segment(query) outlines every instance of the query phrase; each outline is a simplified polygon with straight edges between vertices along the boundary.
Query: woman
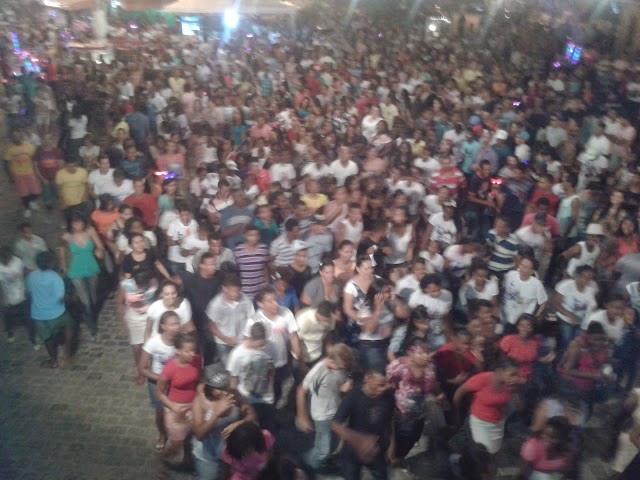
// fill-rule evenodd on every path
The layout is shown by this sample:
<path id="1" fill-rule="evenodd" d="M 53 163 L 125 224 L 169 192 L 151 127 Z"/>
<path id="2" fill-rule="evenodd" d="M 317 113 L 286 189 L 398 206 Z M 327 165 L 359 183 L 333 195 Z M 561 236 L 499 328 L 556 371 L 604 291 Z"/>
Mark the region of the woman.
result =
<path id="1" fill-rule="evenodd" d="M 495 455 L 501 448 L 504 435 L 504 425 L 507 407 L 510 402 L 513 393 L 520 382 L 517 365 L 510 360 L 506 360 L 497 366 L 495 372 L 485 372 L 476 374 L 459 387 L 454 396 L 453 401 L 454 408 L 459 408 L 462 400 L 467 394 L 472 393 L 471 412 L 469 418 L 469 424 L 474 442 L 484 445 L 491 455 Z"/>
<path id="2" fill-rule="evenodd" d="M 191 334 L 179 333 L 175 340 L 175 356 L 166 363 L 157 380 L 156 392 L 159 400 L 165 408 L 164 413 L 164 420 L 167 432 L 168 442 L 164 451 L 165 456 L 170 458 L 183 449 L 182 459 L 183 463 L 189 464 L 190 450 L 185 440 L 191 431 L 192 411 L 192 403 L 197 394 L 196 390 L 202 369 L 202 358 L 197 353 L 195 337 Z"/>
<path id="3" fill-rule="evenodd" d="M 141 348 L 144 343 L 144 335 L 147 323 L 147 311 L 149 307 L 153 302 L 158 286 L 156 279 L 151 271 L 141 269 L 134 273 L 132 277 L 121 281 L 116 306 L 116 317 L 118 321 L 123 323 L 127 329 L 134 359 L 134 365 L 139 365 L 141 353 Z M 135 380 L 140 383 L 144 380 L 139 375 Z"/>
<path id="4" fill-rule="evenodd" d="M 245 422 L 234 430 L 227 439 L 227 444 L 222 456 L 226 472 L 222 477 L 229 480 L 258 480 L 261 471 L 265 469 L 272 455 L 275 442 L 274 437 L 266 430 L 261 430 L 257 424 L 252 422 Z"/>
<path id="5" fill-rule="evenodd" d="M 125 223 L 123 229 L 116 238 L 115 245 L 117 252 L 116 263 L 121 264 L 125 255 L 129 254 L 132 250 L 128 239 L 135 233 L 143 235 L 145 242 L 145 248 L 155 252 L 155 248 L 157 245 L 157 237 L 152 231 L 144 229 L 144 223 L 139 217 L 130 217 Z"/>
<path id="6" fill-rule="evenodd" d="M 170 281 L 164 281 L 159 290 L 159 299 L 149 306 L 147 313 L 147 323 L 144 337 L 145 341 L 149 339 L 151 335 L 158 332 L 159 322 L 160 318 L 165 311 L 173 311 L 179 316 L 181 332 L 186 333 L 193 332 L 195 328 L 192 318 L 192 311 L 190 303 L 188 299 L 181 297 L 177 284 Z"/>
<path id="7" fill-rule="evenodd" d="M 395 448 L 394 455 L 396 459 L 404 459 L 423 434 L 427 402 L 427 397 L 433 393 L 437 386 L 435 371 L 425 342 L 419 339 L 415 339 L 408 345 L 407 354 L 389 364 L 386 369 L 386 378 L 394 393 L 395 402 L 394 423 Z"/>
<path id="8" fill-rule="evenodd" d="M 67 231 L 61 238 L 62 244 L 59 250 L 61 270 L 73 283 L 77 295 L 82 305 L 82 316 L 89 330 L 91 341 L 96 341 L 97 330 L 96 321 L 97 285 L 100 268 L 96 259 L 104 259 L 104 248 L 103 244 L 94 228 L 89 226 L 82 215 L 75 213 L 70 216 Z"/>
<path id="9" fill-rule="evenodd" d="M 346 219 L 349 209 L 347 192 L 345 186 L 339 186 L 334 190 L 333 199 L 323 208 L 324 219 L 324 223 L 331 232 L 335 234 L 336 233 L 341 222 Z"/>
<path id="10" fill-rule="evenodd" d="M 335 277 L 335 267 L 333 262 L 328 258 L 322 261 L 317 275 L 306 282 L 300 297 L 300 301 L 302 305 L 316 308 L 323 301 L 328 301 L 335 305 L 338 303 L 338 297 L 340 293 L 338 281 Z"/>
<path id="11" fill-rule="evenodd" d="M 379 106 L 371 106 L 369 114 L 365 115 L 362 121 L 361 126 L 362 130 L 362 134 L 367 140 L 370 144 L 376 134 L 378 129 L 378 123 L 384 120 L 381 115 Z"/>
<path id="12" fill-rule="evenodd" d="M 203 214 L 207 216 L 209 221 L 213 225 L 218 225 L 222 211 L 235 203 L 231 194 L 231 188 L 229 182 L 225 179 L 221 179 L 218 183 L 218 190 L 214 197 L 205 205 L 203 205 Z"/>
<path id="13" fill-rule="evenodd" d="M 360 331 L 359 324 L 362 318 L 366 318 L 371 316 L 372 305 L 368 302 L 367 294 L 375 278 L 373 266 L 370 256 L 361 256 L 357 258 L 355 265 L 355 274 L 346 284 L 343 291 L 343 310 L 346 316 L 346 320 L 342 326 L 345 339 L 345 343 L 349 346 L 355 346 L 358 342 L 358 338 Z"/>
<path id="14" fill-rule="evenodd" d="M 382 157 L 386 156 L 392 148 L 392 139 L 388 133 L 388 126 L 386 121 L 382 120 L 377 123 L 376 128 L 376 133 L 372 138 L 370 142 L 372 147 L 376 150 L 377 154 Z"/>
<path id="15" fill-rule="evenodd" d="M 185 171 L 186 161 L 184 155 L 179 150 L 179 145 L 173 139 L 167 140 L 166 152 L 159 155 L 156 164 L 158 171 L 175 173 L 176 177 L 182 180 L 185 176 Z"/>
<path id="16" fill-rule="evenodd" d="M 420 305 L 425 307 L 430 318 L 431 318 L 430 327 L 432 335 L 430 339 L 431 344 L 434 348 L 438 348 L 442 346 L 446 343 L 445 333 L 448 317 L 452 307 L 453 296 L 450 291 L 442 288 L 442 282 L 439 274 L 427 274 L 420 282 L 420 290 L 413 293 L 409 298 L 409 308 L 415 308 Z"/>
<path id="17" fill-rule="evenodd" d="M 338 247 L 338 254 L 337 258 L 333 260 L 335 277 L 340 283 L 344 284 L 351 278 L 355 271 L 356 263 L 354 260 L 354 244 L 349 240 L 343 240 Z"/>
<path id="18" fill-rule="evenodd" d="M 175 209 L 175 202 L 176 202 L 178 186 L 175 178 L 168 178 L 163 181 L 163 193 L 158 199 L 158 219 L 162 218 L 162 215 L 166 212 Z"/>
<path id="19" fill-rule="evenodd" d="M 404 172 L 409 170 L 413 165 L 413 160 L 412 147 L 410 141 L 404 141 L 400 144 L 397 155 L 395 157 L 393 165 L 399 169 Z"/>
<path id="20" fill-rule="evenodd" d="M 586 327 L 585 323 L 590 314 L 596 309 L 597 305 L 596 296 L 598 292 L 598 287 L 593 281 L 595 277 L 594 269 L 588 265 L 581 265 L 575 269 L 574 278 L 561 281 L 555 287 L 556 293 L 554 299 L 557 317 L 561 320 L 560 325 L 562 345 L 563 349 L 567 347 L 572 340 L 579 334 L 582 328 Z"/>
<path id="21" fill-rule="evenodd" d="M 604 228 L 606 235 L 614 235 L 618 230 L 623 219 L 628 218 L 629 214 L 623 206 L 624 200 L 624 191 L 615 188 L 610 195 L 609 204 L 596 210 L 593 215 L 591 221 L 595 223 L 599 223 Z"/>
<path id="22" fill-rule="evenodd" d="M 428 339 L 429 322 L 430 320 L 425 306 L 419 306 L 411 310 L 409 321 L 407 324 L 398 326 L 393 332 L 390 341 L 387 353 L 388 362 L 391 362 L 407 354 L 408 347 L 416 338 L 426 343 Z"/>
<path id="23" fill-rule="evenodd" d="M 193 402 L 193 430 L 192 449 L 199 480 L 217 480 L 219 476 L 221 459 L 225 446 L 226 440 L 236 428 L 246 422 L 255 422 L 255 414 L 253 410 L 236 391 L 231 391 L 229 386 L 231 377 L 222 364 L 214 364 L 206 367 L 202 384 L 198 387 L 196 396 Z"/>
<path id="24" fill-rule="evenodd" d="M 155 446 L 156 450 L 162 450 L 166 444 L 167 438 L 166 430 L 164 424 L 164 409 L 162 404 L 157 397 L 156 391 L 158 378 L 169 359 L 175 357 L 175 341 L 180 329 L 179 318 L 173 311 L 168 311 L 161 316 L 159 324 L 159 333 L 151 337 L 143 346 L 138 365 L 139 376 L 147 379 L 148 391 L 151 404 L 156 413 L 155 420 L 159 435 L 158 441 Z"/>
<path id="25" fill-rule="evenodd" d="M 626 255 L 640 252 L 640 238 L 638 237 L 636 224 L 633 218 L 626 218 L 621 221 L 620 226 L 617 232 L 617 254 L 618 258 Z"/>
<path id="26" fill-rule="evenodd" d="M 525 313 L 517 319 L 515 326 L 518 333 L 516 334 L 507 335 L 500 340 L 499 346 L 505 356 L 514 362 L 518 367 L 518 375 L 523 379 L 527 381 L 531 380 L 533 376 L 533 367 L 534 363 L 538 358 L 538 353 L 540 346 L 540 341 L 534 334 L 535 316 Z M 543 359 L 548 362 L 554 359 Z"/>
<path id="27" fill-rule="evenodd" d="M 546 423 L 542 432 L 529 438 L 521 447 L 520 454 L 522 461 L 520 472 L 521 478 L 528 480 L 562 480 L 569 471 L 572 464 L 571 458 L 572 454 L 570 434 L 572 429 L 566 418 L 560 416 L 550 418 Z"/>
<path id="28" fill-rule="evenodd" d="M 606 370 L 605 366 L 609 364 L 609 343 L 602 324 L 595 322 L 591 322 L 585 332 L 572 341 L 560 362 L 559 367 L 560 376 L 575 386 L 580 391 L 591 410 L 595 403 L 606 400 L 608 385 L 615 381 L 612 368 Z"/>
<path id="29" fill-rule="evenodd" d="M 165 267 L 151 251 L 147 249 L 147 244 L 144 235 L 140 233 L 132 233 L 129 238 L 129 245 L 132 251 L 124 257 L 121 266 L 121 278 L 123 279 L 132 277 L 139 270 L 157 271 L 161 276 L 167 280 L 171 280 L 171 277 Z"/>

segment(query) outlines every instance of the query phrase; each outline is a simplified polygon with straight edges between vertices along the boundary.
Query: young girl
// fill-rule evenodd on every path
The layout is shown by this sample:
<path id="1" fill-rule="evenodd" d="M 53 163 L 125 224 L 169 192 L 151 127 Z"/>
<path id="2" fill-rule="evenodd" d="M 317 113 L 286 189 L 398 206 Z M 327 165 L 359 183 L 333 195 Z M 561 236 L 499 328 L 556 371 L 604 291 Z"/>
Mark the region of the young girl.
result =
<path id="1" fill-rule="evenodd" d="M 228 474 L 222 476 L 231 480 L 255 480 L 259 478 L 260 472 L 265 469 L 271 457 L 275 441 L 274 437 L 266 430 L 261 430 L 257 424 L 250 422 L 246 422 L 239 426 L 228 436 L 226 448 L 221 458 L 225 464 Z"/>
<path id="2" fill-rule="evenodd" d="M 159 320 L 163 313 L 167 311 L 174 311 L 179 317 L 182 332 L 186 333 L 191 332 L 195 329 L 192 319 L 192 310 L 189 300 L 181 296 L 178 286 L 174 283 L 170 281 L 165 281 L 161 286 L 159 293 L 159 299 L 149 306 L 147 313 L 147 325 L 145 333 L 145 340 L 149 339 L 153 333 L 158 332 Z"/>
<path id="3" fill-rule="evenodd" d="M 153 336 L 143 345 L 138 367 L 139 375 L 147 379 L 148 388 L 148 392 L 151 404 L 156 413 L 155 419 L 159 434 L 159 437 L 155 447 L 158 451 L 163 449 L 167 440 L 167 436 L 164 421 L 164 408 L 157 395 L 156 390 L 158 378 L 167 362 L 175 356 L 175 340 L 179 332 L 180 325 L 178 316 L 172 311 L 167 311 L 161 316 L 160 321 L 159 333 Z"/>
<path id="4" fill-rule="evenodd" d="M 570 438 L 571 426 L 565 417 L 551 417 L 540 434 L 530 437 L 522 446 L 520 453 L 522 461 L 520 472 L 522 478 L 528 480 L 561 480 L 568 471 L 571 465 L 570 456 L 571 458 Z"/>
<path id="5" fill-rule="evenodd" d="M 202 368 L 202 358 L 196 352 L 196 338 L 190 334 L 179 334 L 175 340 L 175 347 L 176 355 L 166 363 L 157 380 L 156 395 L 165 408 L 164 413 L 164 420 L 169 442 L 164 451 L 166 456 L 170 458 L 183 449 L 182 461 L 186 463 L 190 452 L 185 440 L 191 431 L 192 411 L 192 403 L 196 395 L 196 389 Z"/>

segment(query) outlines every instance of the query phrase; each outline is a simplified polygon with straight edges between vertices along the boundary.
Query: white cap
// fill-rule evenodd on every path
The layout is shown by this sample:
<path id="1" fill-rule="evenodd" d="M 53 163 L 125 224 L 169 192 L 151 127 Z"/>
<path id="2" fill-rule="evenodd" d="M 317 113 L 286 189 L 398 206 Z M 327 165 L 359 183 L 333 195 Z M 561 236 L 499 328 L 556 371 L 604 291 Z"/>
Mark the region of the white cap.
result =
<path id="1" fill-rule="evenodd" d="M 602 225 L 601 225 L 597 223 L 590 223 L 587 227 L 586 232 L 584 232 L 588 235 L 595 235 L 600 236 L 604 235 L 604 231 Z"/>
<path id="2" fill-rule="evenodd" d="M 495 136 L 496 139 L 499 140 L 506 140 L 508 137 L 508 133 L 504 130 L 497 130 Z"/>

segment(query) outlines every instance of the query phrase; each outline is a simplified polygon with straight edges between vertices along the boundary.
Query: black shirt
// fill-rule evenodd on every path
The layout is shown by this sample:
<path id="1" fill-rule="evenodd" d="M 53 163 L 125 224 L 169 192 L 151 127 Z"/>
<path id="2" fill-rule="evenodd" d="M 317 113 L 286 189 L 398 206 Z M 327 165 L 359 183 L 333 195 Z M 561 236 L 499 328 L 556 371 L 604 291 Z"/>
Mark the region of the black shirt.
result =
<path id="1" fill-rule="evenodd" d="M 203 277 L 198 273 L 182 272 L 181 277 L 185 294 L 191 305 L 193 314 L 193 320 L 196 327 L 200 332 L 206 331 L 209 327 L 209 320 L 205 312 L 210 301 L 220 292 L 222 280 L 220 272 L 216 272 L 213 278 L 209 279 Z"/>
<path id="2" fill-rule="evenodd" d="M 386 451 L 389 445 L 390 429 L 391 421 L 394 408 L 394 401 L 392 393 L 388 391 L 378 397 L 374 398 L 369 397 L 363 392 L 361 388 L 357 388 L 346 394 L 342 401 L 334 418 L 335 422 L 343 424 L 348 428 L 360 433 L 379 436 L 379 445 L 382 451 Z"/>
<path id="3" fill-rule="evenodd" d="M 144 259 L 140 261 L 135 260 L 132 255 L 132 253 L 127 254 L 124 258 L 122 264 L 121 269 L 123 273 L 133 276 L 138 270 L 145 269 L 152 272 L 156 270 L 155 265 L 157 259 L 153 253 L 149 250 L 145 250 L 146 255 Z"/>
<path id="4" fill-rule="evenodd" d="M 477 199 L 482 200 L 487 200 L 491 187 L 490 178 L 482 178 L 478 175 L 474 174 L 472 178 L 470 179 L 468 189 L 468 193 L 473 193 Z M 478 212 L 484 212 L 487 208 L 487 207 L 468 201 L 468 207 L 473 209 Z"/>

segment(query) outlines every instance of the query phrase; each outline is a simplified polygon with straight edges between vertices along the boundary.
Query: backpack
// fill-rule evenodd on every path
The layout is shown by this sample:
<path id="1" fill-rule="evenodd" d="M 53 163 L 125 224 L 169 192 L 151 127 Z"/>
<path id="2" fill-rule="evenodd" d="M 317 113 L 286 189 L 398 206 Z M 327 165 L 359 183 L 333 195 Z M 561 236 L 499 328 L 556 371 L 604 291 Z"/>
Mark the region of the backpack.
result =
<path id="1" fill-rule="evenodd" d="M 245 366 L 243 383 L 246 390 L 251 396 L 258 397 L 262 397 L 269 392 L 275 370 L 274 364 L 270 357 L 266 356 L 261 356 L 259 357 L 255 357 Z"/>

